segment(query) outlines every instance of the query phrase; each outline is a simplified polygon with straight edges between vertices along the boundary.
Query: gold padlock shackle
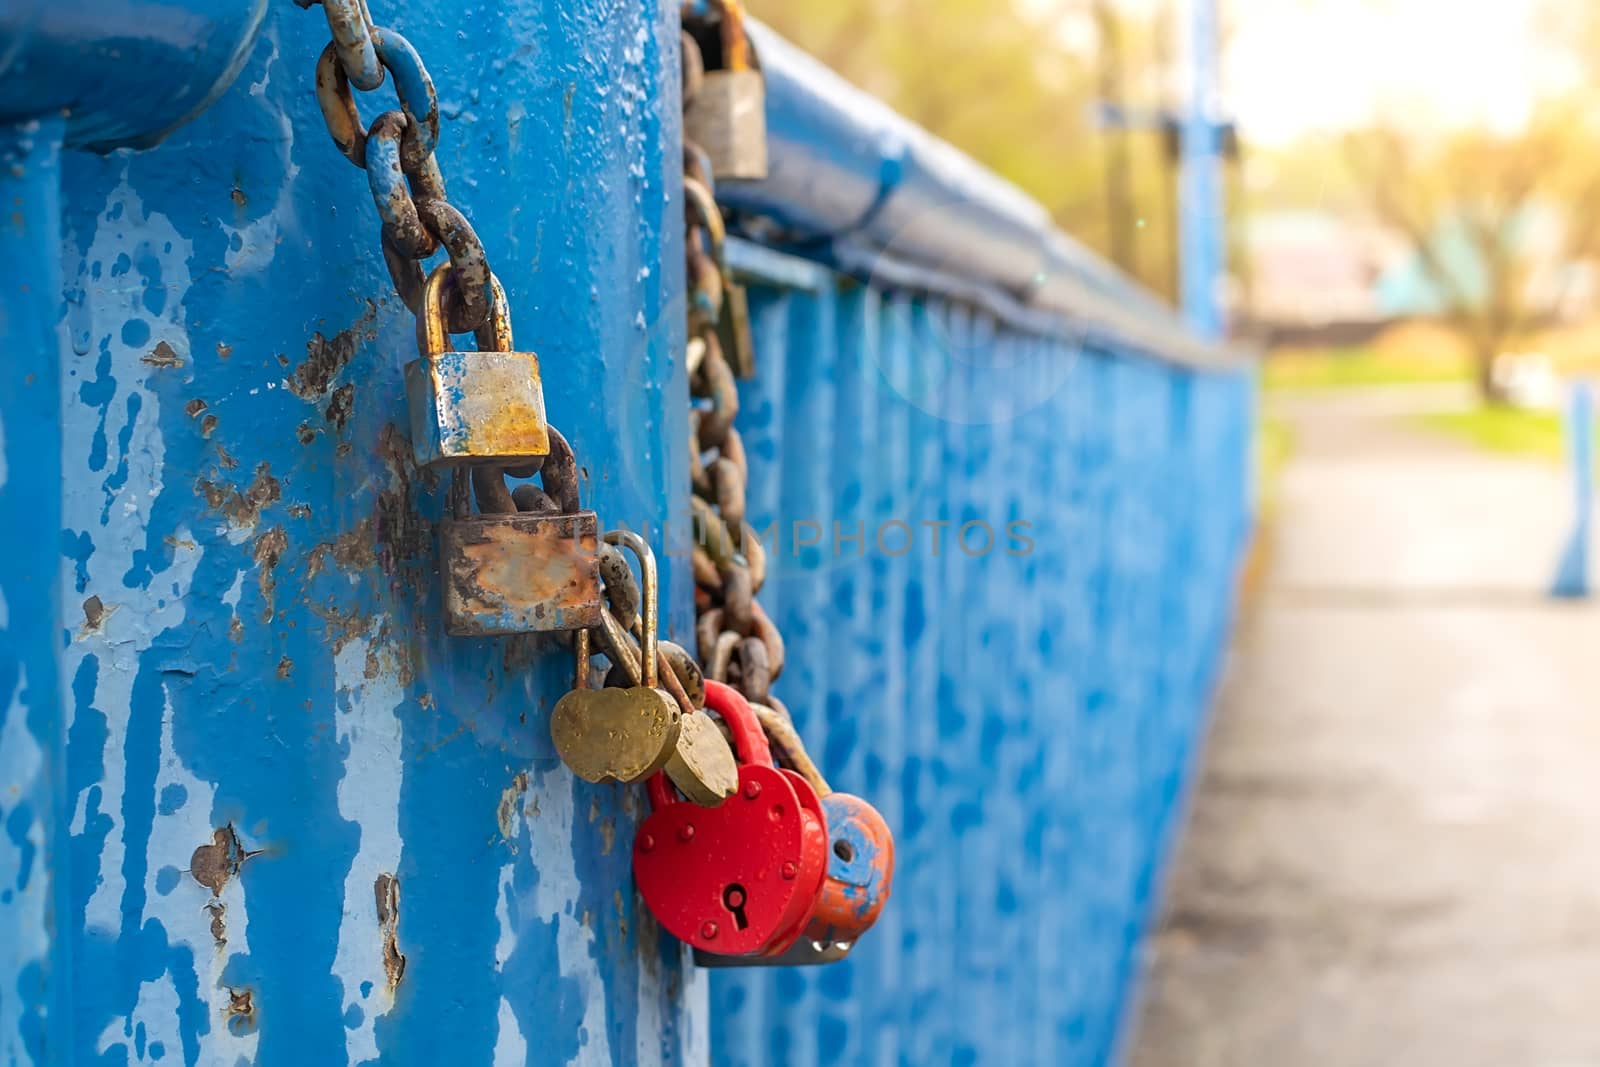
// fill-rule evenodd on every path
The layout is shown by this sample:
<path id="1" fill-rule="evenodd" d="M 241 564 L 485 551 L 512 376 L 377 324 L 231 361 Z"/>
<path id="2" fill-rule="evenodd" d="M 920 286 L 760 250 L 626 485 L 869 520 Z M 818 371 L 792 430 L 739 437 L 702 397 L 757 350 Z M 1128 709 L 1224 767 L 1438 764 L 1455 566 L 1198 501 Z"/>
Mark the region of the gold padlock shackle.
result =
<path id="1" fill-rule="evenodd" d="M 454 350 L 445 321 L 444 302 L 448 284 L 453 282 L 453 264 L 446 260 L 432 271 L 426 281 L 417 322 L 417 342 L 422 355 L 431 356 Z M 505 292 L 496 275 L 491 272 L 489 276 L 490 300 L 489 316 L 473 333 L 479 350 L 493 352 L 514 352 L 509 306 Z"/>
<path id="2" fill-rule="evenodd" d="M 605 532 L 604 542 L 628 548 L 640 560 L 642 603 L 640 622 L 641 630 L 641 645 L 640 656 L 643 686 L 656 689 L 659 681 L 658 668 L 657 632 L 659 613 L 659 584 L 655 556 L 649 543 L 637 532 L 625 528 Z"/>

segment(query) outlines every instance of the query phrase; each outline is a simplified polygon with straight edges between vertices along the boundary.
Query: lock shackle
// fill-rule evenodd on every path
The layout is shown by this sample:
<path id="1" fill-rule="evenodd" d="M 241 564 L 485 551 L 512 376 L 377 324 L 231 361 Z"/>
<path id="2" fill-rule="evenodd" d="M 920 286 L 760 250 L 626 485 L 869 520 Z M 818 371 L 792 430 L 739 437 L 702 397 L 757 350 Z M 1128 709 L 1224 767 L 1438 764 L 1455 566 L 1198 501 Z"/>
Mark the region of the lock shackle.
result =
<path id="1" fill-rule="evenodd" d="M 706 710 L 716 712 L 728 726 L 732 735 L 734 749 L 741 765 L 772 767 L 773 762 L 771 750 L 756 714 L 744 697 L 736 689 L 707 677 L 705 682 Z M 658 810 L 673 802 L 671 783 L 664 772 L 658 772 L 649 779 L 647 786 L 652 808 Z"/>
<path id="2" fill-rule="evenodd" d="M 426 358 L 453 350 L 445 308 L 446 296 L 455 280 L 455 266 L 447 260 L 435 268 L 427 277 L 417 318 L 416 333 L 419 352 Z M 489 276 L 490 301 L 489 314 L 473 333 L 480 351 L 499 352 L 514 351 L 509 305 L 504 289 L 497 277 L 491 272 Z"/>
<path id="3" fill-rule="evenodd" d="M 699 180 L 686 176 L 683 180 L 687 208 L 695 221 L 707 231 L 711 257 L 717 266 L 719 274 L 727 277 L 728 271 L 726 247 L 726 226 L 711 189 Z"/>
<path id="4" fill-rule="evenodd" d="M 640 535 L 632 530 L 619 529 L 606 532 L 603 539 L 606 543 L 626 547 L 639 559 L 641 574 L 641 673 L 643 687 L 657 688 L 659 680 L 657 658 L 657 631 L 659 616 L 659 584 L 655 556 L 648 542 Z"/>
<path id="5" fill-rule="evenodd" d="M 573 642 L 575 657 L 573 690 L 585 690 L 590 688 L 590 660 L 592 652 L 589 629 L 579 629 L 574 635 Z"/>
<path id="6" fill-rule="evenodd" d="M 719 14 L 719 30 L 723 62 L 721 68 L 730 71 L 741 71 L 754 69 L 754 59 L 745 27 L 745 17 L 741 0 L 689 0 L 683 5 L 682 16 L 686 21 L 701 15 L 706 7 Z"/>

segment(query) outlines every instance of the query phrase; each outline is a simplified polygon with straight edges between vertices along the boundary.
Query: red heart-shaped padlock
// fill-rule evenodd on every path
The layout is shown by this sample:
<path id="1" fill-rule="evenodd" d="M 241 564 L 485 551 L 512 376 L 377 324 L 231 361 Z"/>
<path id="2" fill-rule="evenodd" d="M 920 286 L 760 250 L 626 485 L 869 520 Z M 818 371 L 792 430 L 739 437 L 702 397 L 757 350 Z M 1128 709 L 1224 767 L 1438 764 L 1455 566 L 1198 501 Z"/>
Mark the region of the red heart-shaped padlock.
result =
<path id="1" fill-rule="evenodd" d="M 800 775 L 791 770 L 781 769 L 782 773 L 795 791 L 800 807 L 803 825 L 801 866 L 797 879 L 801 887 L 790 913 L 774 938 L 762 952 L 763 956 L 778 956 L 788 950 L 808 927 L 819 899 L 828 867 L 827 858 L 828 831 L 823 807 L 813 787 Z"/>
<path id="2" fill-rule="evenodd" d="M 740 762 L 738 792 L 714 809 L 675 799 L 665 774 L 654 774 L 648 785 L 653 811 L 636 833 L 633 858 L 635 879 L 647 907 L 665 929 L 694 947 L 726 955 L 756 954 L 765 950 L 778 936 L 803 928 L 821 881 L 801 878 L 810 870 L 807 841 L 814 838 L 825 855 L 825 835 L 809 835 L 802 803 L 789 779 L 772 765 L 770 749 L 753 712 L 740 694 L 726 686 L 707 680 L 707 706 L 719 713 L 730 728 Z"/>

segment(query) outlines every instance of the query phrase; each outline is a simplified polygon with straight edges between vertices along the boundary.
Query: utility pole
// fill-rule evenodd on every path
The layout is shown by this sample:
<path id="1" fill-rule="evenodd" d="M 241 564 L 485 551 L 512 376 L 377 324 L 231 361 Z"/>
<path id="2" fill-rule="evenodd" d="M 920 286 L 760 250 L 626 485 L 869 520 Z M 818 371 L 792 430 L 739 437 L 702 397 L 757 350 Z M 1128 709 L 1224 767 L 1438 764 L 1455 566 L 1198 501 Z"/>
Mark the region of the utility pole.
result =
<path id="1" fill-rule="evenodd" d="M 1189 11 L 1185 70 L 1187 74 L 1186 98 L 1181 121 L 1180 228 L 1180 291 L 1183 312 L 1191 327 L 1204 337 L 1220 339 L 1226 330 L 1221 302 L 1221 285 L 1226 269 L 1226 239 L 1223 170 L 1224 125 L 1221 120 L 1218 0 L 1186 0 Z"/>
<path id="2" fill-rule="evenodd" d="M 1129 274 L 1137 275 L 1137 255 L 1132 234 L 1131 169 L 1126 125 L 1103 125 L 1106 211 L 1110 256 L 1116 265 Z M 1099 41 L 1099 95 L 1103 106 L 1115 113 L 1123 109 L 1124 64 L 1122 50 L 1121 29 L 1113 0 L 1094 0 L 1094 13 Z"/>

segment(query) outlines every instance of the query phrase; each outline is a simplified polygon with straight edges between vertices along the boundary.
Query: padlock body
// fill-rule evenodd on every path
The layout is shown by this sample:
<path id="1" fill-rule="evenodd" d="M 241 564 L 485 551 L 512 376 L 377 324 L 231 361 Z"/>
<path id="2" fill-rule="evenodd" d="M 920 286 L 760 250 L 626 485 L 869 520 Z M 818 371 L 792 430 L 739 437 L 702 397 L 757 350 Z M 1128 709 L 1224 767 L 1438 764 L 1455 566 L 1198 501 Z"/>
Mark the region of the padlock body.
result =
<path id="1" fill-rule="evenodd" d="M 743 286 L 729 280 L 724 283 L 722 308 L 716 326 L 719 345 L 727 358 L 736 377 L 743 381 L 753 379 L 756 374 L 754 346 L 750 323 L 747 292 Z"/>
<path id="2" fill-rule="evenodd" d="M 808 926 L 818 902 L 827 867 L 828 833 L 823 810 L 815 790 L 803 777 L 793 771 L 785 769 L 780 771 L 794 790 L 801 810 L 802 824 L 801 859 L 796 879 L 798 888 L 791 906 L 777 932 L 762 950 L 762 956 L 780 956 L 794 945 Z"/>
<path id="3" fill-rule="evenodd" d="M 755 70 L 730 71 L 720 70 L 706 73 L 701 87 L 688 104 L 684 117 L 684 138 L 699 145 L 710 159 L 714 178 L 761 180 L 768 175 L 764 81 L 760 72 Z"/>
<path id="4" fill-rule="evenodd" d="M 420 467 L 444 467 L 478 463 L 526 461 L 549 454 L 548 431 L 537 355 L 521 352 L 448 351 L 413 360 L 404 370 L 414 455 Z"/>
<path id="5" fill-rule="evenodd" d="M 600 584 L 598 521 L 593 511 L 568 514 L 477 515 L 444 519 L 440 525 L 440 568 L 446 631 L 453 636 L 492 637 L 523 633 L 586 629 L 599 625 L 604 602 Z"/>
<path id="6" fill-rule="evenodd" d="M 799 800 L 786 778 L 771 766 L 743 765 L 739 771 L 739 789 L 718 808 L 703 808 L 681 800 L 657 808 L 641 826 L 635 837 L 633 862 L 636 884 L 650 911 L 665 929 L 693 947 L 732 956 L 762 952 L 791 919 L 800 885 L 803 856 L 803 825 Z M 729 907 L 729 890 L 736 887 L 741 895 L 738 908 Z"/>
<path id="7" fill-rule="evenodd" d="M 894 844 L 891 831 L 879 812 L 864 800 L 851 794 L 833 793 L 821 799 L 828 830 L 827 872 L 805 931 L 806 939 L 827 943 L 855 941 L 873 925 L 890 896 L 894 869 Z"/>

